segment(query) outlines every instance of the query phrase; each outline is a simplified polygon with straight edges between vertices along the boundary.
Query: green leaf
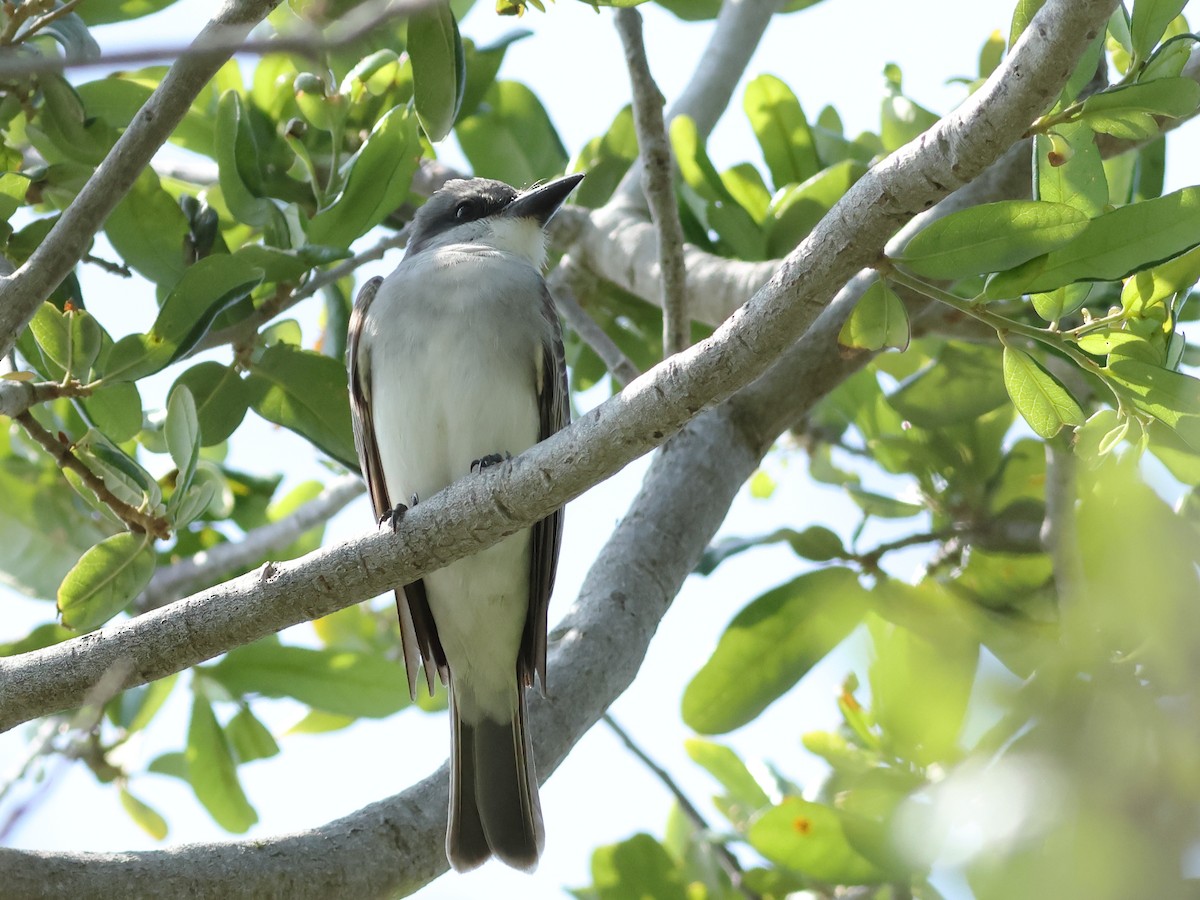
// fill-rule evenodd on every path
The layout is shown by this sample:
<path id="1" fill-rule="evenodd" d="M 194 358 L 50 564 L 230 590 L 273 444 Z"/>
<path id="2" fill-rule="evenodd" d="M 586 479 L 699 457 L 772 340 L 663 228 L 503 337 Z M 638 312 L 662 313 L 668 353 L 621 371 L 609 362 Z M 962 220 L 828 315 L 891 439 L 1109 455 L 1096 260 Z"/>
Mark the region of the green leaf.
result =
<path id="1" fill-rule="evenodd" d="M 659 842 L 648 834 L 638 834 L 624 842 L 599 848 L 593 853 L 591 862 L 594 894 L 599 900 L 630 900 L 634 898 L 652 898 L 656 900 L 689 900 L 680 868 Z"/>
<path id="2" fill-rule="evenodd" d="M 868 596 L 852 571 L 844 568 L 831 568 L 808 573 L 755 599 L 730 622 L 712 656 L 690 682 L 683 696 L 683 717 L 688 726 L 703 734 L 724 733 L 747 723 L 780 696 L 791 688 L 857 625 L 867 607 Z"/>
<path id="3" fill-rule="evenodd" d="M 946 344 L 929 364 L 904 382 L 887 398 L 888 404 L 910 422 L 922 428 L 937 428 L 954 425 L 976 418 L 1006 403 L 1008 398 L 1003 385 L 1001 360 L 992 348 L 959 344 Z"/>
<path id="4" fill-rule="evenodd" d="M 813 138 L 799 101 L 789 87 L 782 80 L 770 75 L 760 75 L 747 85 L 744 100 L 744 109 L 759 144 L 776 190 L 790 184 L 804 182 L 818 172 L 821 167 L 814 147 Z"/>
<path id="5" fill-rule="evenodd" d="M 516 82 L 500 80 L 491 85 L 476 113 L 459 121 L 455 129 L 460 145 L 476 176 L 496 178 L 519 187 L 531 185 L 538 180 L 549 178 L 563 171 L 568 159 L 566 151 L 543 106 L 530 89 Z"/>
<path id="6" fill-rule="evenodd" d="M 1135 0 L 1130 21 L 1130 42 L 1136 59 L 1145 60 L 1163 36 L 1168 26 L 1182 11 L 1188 0 Z"/>
<path id="7" fill-rule="evenodd" d="M 743 807 L 748 815 L 770 805 L 769 797 L 738 755 L 729 747 L 713 742 L 693 738 L 685 741 L 685 749 L 691 759 L 703 768 L 718 781 L 725 790 L 727 799 Z"/>
<path id="8" fill-rule="evenodd" d="M 43 102 L 35 121 L 52 147 L 39 147 L 51 162 L 56 162 L 63 158 L 95 167 L 104 159 L 116 138 L 116 132 L 104 122 L 89 116 L 76 90 L 61 74 L 45 73 L 38 80 Z M 32 123 L 27 128 L 32 139 L 34 128 Z"/>
<path id="9" fill-rule="evenodd" d="M 1040 201 L 999 201 L 959 210 L 931 223 L 920 231 L 908 242 L 899 261 L 924 277 L 948 280 L 1009 269 L 1032 258 L 1064 246 L 1084 232 L 1090 221 L 1085 213 L 1070 205 Z"/>
<path id="10" fill-rule="evenodd" d="M 1200 102 L 1200 84 L 1186 77 L 1177 76 L 1157 79 L 1108 90 L 1091 95 L 1082 105 L 1080 112 L 1080 120 L 1089 124 L 1120 112 L 1138 112 L 1175 118 L 1185 117 L 1193 113 Z"/>
<path id="11" fill-rule="evenodd" d="M 147 584 L 155 569 L 156 561 L 152 539 L 140 534 L 122 533 L 107 538 L 85 552 L 64 579 L 59 589 L 57 603 L 63 624 L 77 631 L 89 631 L 100 626 L 126 607 Z"/>
<path id="12" fill-rule="evenodd" d="M 207 698 L 197 690 L 194 696 L 185 752 L 187 778 L 199 800 L 218 825 L 231 833 L 243 833 L 258 821 L 257 814 L 249 802 L 239 782 L 235 763 L 225 735 L 215 716 Z"/>
<path id="13" fill-rule="evenodd" d="M 888 348 L 906 349 L 910 339 L 909 318 L 903 303 L 884 281 L 878 279 L 867 290 L 860 299 L 839 333 L 838 343 L 847 347 L 876 351 Z"/>
<path id="14" fill-rule="evenodd" d="M 270 642 L 260 642 L 233 650 L 217 664 L 204 670 L 207 675 L 217 680 L 234 695 L 260 695 L 270 697 L 291 697 L 314 708 L 337 714 L 361 717 L 385 717 L 408 705 L 407 681 L 403 666 L 379 655 L 335 650 L 319 650 L 288 646 Z"/>
<path id="15" fill-rule="evenodd" d="M 244 763 L 277 755 L 280 749 L 272 734 L 253 713 L 248 706 L 244 706 L 229 722 L 225 728 L 226 735 L 236 758 L 240 763 Z"/>
<path id="16" fill-rule="evenodd" d="M 193 395 L 200 432 L 200 445 L 204 447 L 215 446 L 230 437 L 241 423 L 249 406 L 250 390 L 236 368 L 212 361 L 207 361 L 194 366 L 181 374 L 175 383 L 175 387 L 186 387 Z"/>
<path id="17" fill-rule="evenodd" d="M 855 485 L 848 485 L 845 490 L 850 497 L 866 515 L 881 518 L 895 519 L 908 518 L 924 512 L 924 508 L 919 504 L 902 501 L 894 497 L 867 491 Z"/>
<path id="18" fill-rule="evenodd" d="M 136 384 L 132 382 L 122 382 L 98 388 L 88 397 L 81 398 L 79 402 L 91 424 L 115 443 L 122 443 L 133 437 L 141 430 L 143 423 L 143 411 L 141 398 Z"/>
<path id="19" fill-rule="evenodd" d="M 856 159 L 844 159 L 822 170 L 803 183 L 785 188 L 773 197 L 767 210 L 765 224 L 768 231 L 767 253 L 772 257 L 781 257 L 791 252 L 828 212 L 834 205 L 868 169 L 866 163 Z"/>
<path id="20" fill-rule="evenodd" d="M 135 380 L 159 370 L 183 356 L 200 342 L 219 313 L 248 295 L 262 280 L 262 273 L 239 258 L 227 255 L 214 255 L 200 260 L 188 268 L 167 296 L 149 333 L 128 335 L 115 344 L 106 361 L 105 380 Z"/>
<path id="21" fill-rule="evenodd" d="M 259 154 L 248 118 L 248 111 L 241 95 L 236 90 L 226 90 L 221 96 L 218 104 L 215 131 L 215 155 L 217 161 L 221 193 L 230 211 L 238 221 L 256 227 L 261 227 L 280 218 L 281 214 L 273 201 L 262 195 L 259 167 Z"/>
<path id="22" fill-rule="evenodd" d="M 122 806 L 134 822 L 144 831 L 154 839 L 160 841 L 165 840 L 169 831 L 166 820 L 154 809 L 133 795 L 122 787 L 119 791 L 119 798 Z"/>
<path id="23" fill-rule="evenodd" d="M 194 400 L 189 389 L 182 385 L 175 385 L 168 398 L 164 431 L 168 450 L 177 468 L 176 491 L 183 492 L 191 484 L 200 450 L 200 429 Z"/>
<path id="24" fill-rule="evenodd" d="M 93 26 L 127 21 L 152 14 L 174 4 L 178 0 L 89 0 L 78 8 L 78 14 L 87 24 Z"/>
<path id="25" fill-rule="evenodd" d="M 1109 192 L 1102 162 L 1091 129 L 1079 123 L 1065 123 L 1056 128 L 1056 135 L 1052 138 L 1042 135 L 1036 135 L 1036 152 L 1034 156 L 1036 196 L 1038 200 L 1070 205 L 1090 217 L 1102 214 L 1109 201 Z"/>
<path id="26" fill-rule="evenodd" d="M 405 107 L 395 107 L 379 120 L 358 152 L 348 163 L 344 188 L 332 205 L 316 214 L 306 227 L 309 243 L 335 247 L 344 247 L 377 225 L 400 206 L 408 195 L 413 175 L 421 154 L 415 119 Z"/>
<path id="27" fill-rule="evenodd" d="M 1028 424 L 1040 437 L 1048 439 L 1054 436 L 1065 426 L 1083 425 L 1084 416 L 1081 408 L 1062 385 L 1040 366 L 1031 355 L 1006 345 L 1003 352 L 1004 383 L 1014 405 Z"/>
<path id="28" fill-rule="evenodd" d="M 0 220 L 7 222 L 10 217 L 21 207 L 25 205 L 27 192 L 31 182 L 28 176 L 14 172 L 6 172 L 0 176 Z"/>
<path id="29" fill-rule="evenodd" d="M 831 808 L 796 797 L 787 797 L 781 804 L 767 811 L 751 827 L 748 834 L 750 845 L 772 863 L 801 873 L 817 881 L 843 885 L 874 884 L 885 880 L 886 874 L 852 847 L 848 840 L 839 814 Z"/>
<path id="30" fill-rule="evenodd" d="M 248 383 L 252 408 L 264 418 L 296 432 L 353 471 L 358 468 L 350 417 L 346 371 L 341 362 L 315 352 L 298 349 L 286 344 L 276 344 L 265 351 L 259 361 L 253 365 Z"/>
<path id="31" fill-rule="evenodd" d="M 418 7 L 408 19 L 407 46 L 413 70 L 415 108 L 422 127 L 431 142 L 439 142 L 450 132 L 462 102 L 466 77 L 463 45 L 455 18 L 448 4 L 438 2 Z"/>
<path id="32" fill-rule="evenodd" d="M 169 696 L 178 679 L 176 673 L 139 687 L 125 691 L 121 696 L 123 700 L 127 697 L 134 701 L 134 710 L 128 720 L 122 723 L 127 733 L 132 734 L 142 730 L 153 720 Z"/>
<path id="33" fill-rule="evenodd" d="M 171 288 L 180 280 L 186 268 L 185 248 L 189 230 L 187 218 L 174 198 L 163 188 L 157 175 L 148 167 L 139 176 L 130 190 L 105 221 L 105 233 L 109 241 L 127 264 L 147 279 L 164 288 Z"/>
<path id="34" fill-rule="evenodd" d="M 1134 359 L 1111 359 L 1104 374 L 1132 394 L 1135 406 L 1167 424 L 1185 441 L 1196 450 L 1200 450 L 1200 380 Z"/>
<path id="35" fill-rule="evenodd" d="M 1046 291 L 1077 281 L 1116 281 L 1139 270 L 1172 258 L 1200 244 L 1200 187 L 1190 187 L 1155 199 L 1133 203 L 1092 219 L 1082 234 L 1065 246 L 990 279 L 985 289 L 985 296 L 990 299 L 1018 296 L 1023 293 Z"/>

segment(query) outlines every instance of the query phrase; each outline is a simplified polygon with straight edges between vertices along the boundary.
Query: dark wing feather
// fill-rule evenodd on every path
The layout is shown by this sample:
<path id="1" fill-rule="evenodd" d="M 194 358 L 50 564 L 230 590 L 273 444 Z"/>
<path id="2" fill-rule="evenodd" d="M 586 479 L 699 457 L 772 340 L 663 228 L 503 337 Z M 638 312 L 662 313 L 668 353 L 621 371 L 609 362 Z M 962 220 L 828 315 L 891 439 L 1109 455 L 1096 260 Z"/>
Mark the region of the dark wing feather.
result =
<path id="1" fill-rule="evenodd" d="M 366 282 L 357 296 L 349 323 L 347 348 L 351 412 L 354 437 L 361 468 L 377 519 L 391 512 L 393 504 L 388 495 L 373 424 L 371 398 L 371 360 L 366 345 L 361 345 L 362 332 L 368 312 L 383 279 L 375 277 Z M 411 697 L 415 700 L 419 665 L 423 660 L 430 694 L 434 689 L 434 674 L 435 667 L 444 682 L 446 677 L 445 657 L 428 604 L 423 581 L 419 579 L 395 591 L 402 641 L 402 646 Z"/>
<path id="2" fill-rule="evenodd" d="M 536 673 L 544 693 L 546 686 L 546 670 L 548 609 L 555 578 L 563 527 L 563 511 L 561 507 L 545 519 L 533 524 L 531 531 L 531 561 L 529 606 L 518 664 L 518 672 L 523 685 L 531 687 Z M 548 342 L 541 348 L 539 369 L 537 375 L 539 417 L 539 441 L 544 440 L 568 424 L 570 419 L 569 399 L 564 347 L 557 312 L 551 295 L 543 282 L 542 287 L 542 312 L 548 324 Z"/>

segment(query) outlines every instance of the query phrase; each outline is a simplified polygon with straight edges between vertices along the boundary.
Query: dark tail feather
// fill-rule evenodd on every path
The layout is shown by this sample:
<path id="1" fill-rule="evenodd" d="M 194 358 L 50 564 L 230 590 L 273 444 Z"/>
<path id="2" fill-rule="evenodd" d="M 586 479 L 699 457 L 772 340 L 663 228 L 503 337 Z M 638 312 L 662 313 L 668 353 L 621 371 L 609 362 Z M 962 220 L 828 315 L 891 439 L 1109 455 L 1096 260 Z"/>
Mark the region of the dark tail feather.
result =
<path id="1" fill-rule="evenodd" d="M 449 823 L 447 837 L 447 855 L 452 866 L 460 872 L 476 868 L 493 854 L 510 866 L 527 871 L 535 870 L 544 842 L 544 831 L 531 748 L 525 726 L 524 690 L 515 686 L 519 696 L 512 722 L 496 722 L 483 717 L 477 722 L 466 722 L 460 717 L 451 687 L 452 749 Z"/>

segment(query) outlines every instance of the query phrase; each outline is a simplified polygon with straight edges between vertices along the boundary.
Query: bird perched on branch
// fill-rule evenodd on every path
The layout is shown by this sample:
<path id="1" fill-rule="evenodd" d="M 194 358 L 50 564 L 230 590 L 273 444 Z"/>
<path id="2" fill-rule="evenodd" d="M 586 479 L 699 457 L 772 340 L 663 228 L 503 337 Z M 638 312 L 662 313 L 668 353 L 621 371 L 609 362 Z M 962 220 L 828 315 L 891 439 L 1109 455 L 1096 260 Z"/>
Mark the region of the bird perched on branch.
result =
<path id="1" fill-rule="evenodd" d="M 499 464 L 559 430 L 570 420 L 561 327 L 541 272 L 546 256 L 545 226 L 583 176 L 571 175 L 521 193 L 498 180 L 451 180 L 416 213 L 405 257 L 390 277 L 370 279 L 360 291 L 350 320 L 348 350 L 351 403 L 358 456 L 377 517 L 395 523 L 407 507 L 471 473 Z M 452 727 L 450 801 L 446 846 L 449 862 L 459 871 L 471 870 L 493 855 L 515 868 L 534 870 L 545 841 L 531 744 L 526 725 L 525 689 L 538 677 L 545 686 L 547 614 L 562 533 L 562 510 L 488 548 L 396 590 L 410 693 L 415 697 L 418 665 L 423 664 L 431 692 L 435 671 L 449 688 Z"/>

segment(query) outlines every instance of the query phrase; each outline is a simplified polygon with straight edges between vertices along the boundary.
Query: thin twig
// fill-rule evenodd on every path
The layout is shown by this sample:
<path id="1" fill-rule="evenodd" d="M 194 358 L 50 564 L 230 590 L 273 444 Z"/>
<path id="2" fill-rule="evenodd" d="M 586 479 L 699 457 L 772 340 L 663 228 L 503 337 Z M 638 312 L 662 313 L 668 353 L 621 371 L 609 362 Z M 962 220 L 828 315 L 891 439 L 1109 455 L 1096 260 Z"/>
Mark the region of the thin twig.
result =
<path id="1" fill-rule="evenodd" d="M 137 509 L 114 496 L 101 479 L 92 472 L 72 451 L 70 447 L 60 442 L 37 422 L 29 412 L 25 411 L 14 417 L 35 441 L 53 457 L 60 468 L 75 472 L 87 487 L 132 530 L 162 539 L 170 535 L 170 527 L 166 520 Z"/>
<path id="2" fill-rule="evenodd" d="M 557 307 L 570 327 L 602 360 L 612 377 L 622 386 L 627 385 L 641 374 L 640 370 L 623 352 L 612 339 L 586 311 L 576 298 L 575 285 L 584 275 L 583 271 L 574 266 L 568 257 L 564 257 L 547 282 Z"/>
<path id="3" fill-rule="evenodd" d="M 55 21 L 71 13 L 84 0 L 68 0 L 63 5 L 47 13 L 32 21 L 27 29 L 18 36 L 16 40 L 23 41 L 35 35 L 39 31 Z"/>
<path id="4" fill-rule="evenodd" d="M 93 387 L 74 381 L 65 384 L 58 382 L 31 382 L 5 378 L 0 380 L 0 415 L 15 418 L 33 406 L 44 402 L 62 397 L 86 397 L 92 393 Z"/>
<path id="5" fill-rule="evenodd" d="M 144 591 L 134 602 L 134 612 L 140 613 L 163 606 L 242 572 L 259 563 L 263 557 L 290 544 L 307 531 L 329 519 L 366 490 L 358 475 L 347 475 L 334 480 L 315 498 L 284 518 L 247 532 L 240 540 L 217 544 L 206 550 L 157 570 Z"/>
<path id="6" fill-rule="evenodd" d="M 735 889 L 750 900 L 758 900 L 758 895 L 742 884 L 744 873 L 739 861 L 724 843 L 705 837 L 713 833 L 710 826 L 667 771 L 657 764 L 630 736 L 616 721 L 610 713 L 604 713 L 602 719 L 625 746 L 671 793 L 683 814 L 714 853 L 719 864 L 726 873 Z"/>
<path id="7" fill-rule="evenodd" d="M 89 263 L 95 265 L 107 273 L 119 276 L 125 278 L 131 278 L 133 274 L 128 265 L 120 263 L 116 263 L 94 255 L 90 253 L 83 255 L 83 262 Z"/>
<path id="8" fill-rule="evenodd" d="M 634 122 L 643 163 L 642 185 L 657 236 L 659 264 L 662 284 L 663 332 L 663 358 L 685 350 L 690 343 L 690 323 L 686 306 L 686 271 L 684 257 L 684 237 L 673 187 L 671 150 L 666 134 L 663 116 L 664 99 L 650 72 L 642 36 L 642 17 L 636 9 L 629 7 L 616 10 L 615 22 L 623 44 L 631 82 Z"/>

